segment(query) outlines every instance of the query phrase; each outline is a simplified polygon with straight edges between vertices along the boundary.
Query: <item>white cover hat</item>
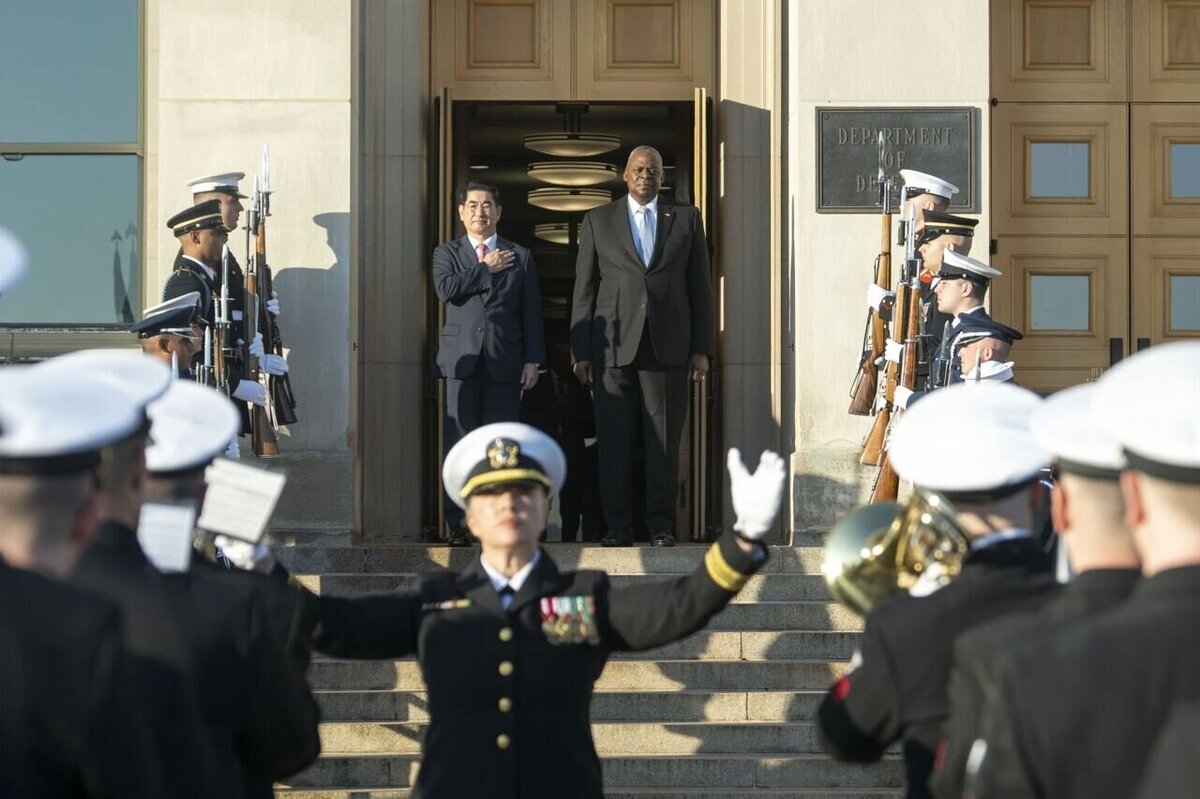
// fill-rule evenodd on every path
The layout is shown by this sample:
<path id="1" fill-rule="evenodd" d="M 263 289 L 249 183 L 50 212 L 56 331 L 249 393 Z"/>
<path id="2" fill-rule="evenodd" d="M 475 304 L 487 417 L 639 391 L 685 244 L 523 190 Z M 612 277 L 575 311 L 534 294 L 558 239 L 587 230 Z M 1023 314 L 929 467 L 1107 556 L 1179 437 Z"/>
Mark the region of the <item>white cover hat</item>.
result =
<path id="1" fill-rule="evenodd" d="M 247 196 L 240 193 L 238 184 L 246 175 L 242 172 L 228 172 L 198 177 L 187 182 L 187 186 L 193 195 L 211 192 L 221 192 L 231 194 L 243 199 Z"/>
<path id="2" fill-rule="evenodd" d="M 227 397 L 213 389 L 190 381 L 175 380 L 163 395 L 148 406 L 147 413 L 151 421 L 150 444 L 146 450 L 147 469 L 152 473 L 167 473 L 198 469 L 206 465 L 223 452 L 238 433 L 240 422 L 234 406 Z"/>
<path id="3" fill-rule="evenodd" d="M 143 408 L 166 391 L 174 377 L 169 367 L 139 350 L 119 349 L 78 350 L 40 363 L 34 368 L 45 371 L 63 371 L 73 374 L 89 374 L 99 380 L 108 382 L 126 394 L 135 405 Z"/>
<path id="4" fill-rule="evenodd" d="M 948 200 L 960 191 L 958 187 L 938 177 L 912 169 L 902 169 L 898 171 L 904 182 L 903 197 L 928 193 Z"/>
<path id="5" fill-rule="evenodd" d="M 1031 430 L 1035 439 L 1044 447 L 1051 452 L 1064 470 L 1092 477 L 1114 477 L 1125 465 L 1125 459 L 1119 443 L 1100 426 L 1093 413 L 1093 405 L 1097 384 L 1086 383 L 1053 393 L 1034 413 L 1031 419 Z"/>
<path id="6" fill-rule="evenodd" d="M 24 247 L 19 240 L 5 229 L 0 228 L 0 297 L 22 279 L 28 267 L 28 254 Z"/>
<path id="7" fill-rule="evenodd" d="M 456 504 L 464 508 L 471 493 L 481 487 L 501 483 L 528 481 L 543 484 L 552 498 L 562 487 L 566 474 L 565 455 L 555 440 L 540 430 L 521 423 L 506 422 L 486 425 L 467 434 L 447 454 L 442 472 L 443 480 L 447 493 Z"/>

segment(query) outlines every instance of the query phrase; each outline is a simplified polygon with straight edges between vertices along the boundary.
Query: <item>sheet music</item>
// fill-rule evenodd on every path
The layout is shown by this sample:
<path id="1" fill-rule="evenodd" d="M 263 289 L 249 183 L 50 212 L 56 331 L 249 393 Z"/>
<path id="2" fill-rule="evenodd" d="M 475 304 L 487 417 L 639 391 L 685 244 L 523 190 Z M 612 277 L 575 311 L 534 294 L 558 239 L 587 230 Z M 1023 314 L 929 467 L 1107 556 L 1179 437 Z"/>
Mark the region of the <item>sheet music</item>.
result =
<path id="1" fill-rule="evenodd" d="M 189 568 L 193 548 L 192 544 L 195 525 L 195 506 L 187 502 L 151 501 L 143 504 L 140 514 L 137 531 L 138 541 L 147 558 L 162 572 L 183 572 Z"/>
<path id="2" fill-rule="evenodd" d="M 208 487 L 198 526 L 213 533 L 226 535 L 254 543 L 261 540 L 286 482 L 286 475 L 229 460 L 219 459 L 206 469 L 205 477 Z"/>

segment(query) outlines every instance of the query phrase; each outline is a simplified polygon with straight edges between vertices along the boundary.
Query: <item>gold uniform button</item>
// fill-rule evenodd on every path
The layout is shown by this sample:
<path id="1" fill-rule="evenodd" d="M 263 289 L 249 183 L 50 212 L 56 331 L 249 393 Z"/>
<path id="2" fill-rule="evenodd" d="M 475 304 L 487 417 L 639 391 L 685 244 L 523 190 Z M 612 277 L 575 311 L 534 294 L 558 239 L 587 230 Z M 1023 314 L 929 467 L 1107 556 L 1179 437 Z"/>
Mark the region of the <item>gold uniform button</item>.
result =
<path id="1" fill-rule="evenodd" d="M 511 710 L 513 703 L 511 699 L 507 697 L 501 697 L 498 702 L 498 707 L 501 713 L 506 713 Z"/>
<path id="2" fill-rule="evenodd" d="M 504 734 L 497 735 L 496 743 L 497 747 L 502 750 L 509 748 L 511 741 L 510 737 Z"/>
<path id="3" fill-rule="evenodd" d="M 512 640 L 514 634 L 511 627 L 504 627 L 499 630 L 499 640 L 503 642 L 508 642 Z"/>
<path id="4" fill-rule="evenodd" d="M 500 675 L 505 677 L 509 676 L 513 673 L 514 669 L 513 663 L 509 661 L 502 661 L 499 665 L 498 670 Z"/>

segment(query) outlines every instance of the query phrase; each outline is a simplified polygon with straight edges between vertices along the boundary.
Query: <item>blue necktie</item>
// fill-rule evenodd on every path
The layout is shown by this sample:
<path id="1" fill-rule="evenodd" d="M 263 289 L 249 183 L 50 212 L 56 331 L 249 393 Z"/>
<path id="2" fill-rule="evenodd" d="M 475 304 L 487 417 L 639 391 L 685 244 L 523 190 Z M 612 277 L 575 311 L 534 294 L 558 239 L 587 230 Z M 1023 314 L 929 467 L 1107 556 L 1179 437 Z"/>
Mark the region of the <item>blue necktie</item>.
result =
<path id="1" fill-rule="evenodd" d="M 502 609 L 506 611 L 510 608 L 513 602 L 515 592 L 511 585 L 506 584 L 498 593 Z"/>
<path id="2" fill-rule="evenodd" d="M 635 215 L 639 237 L 640 255 L 644 266 L 648 267 L 653 253 L 654 243 L 654 234 L 650 220 L 650 208 L 643 207 L 638 209 Z"/>

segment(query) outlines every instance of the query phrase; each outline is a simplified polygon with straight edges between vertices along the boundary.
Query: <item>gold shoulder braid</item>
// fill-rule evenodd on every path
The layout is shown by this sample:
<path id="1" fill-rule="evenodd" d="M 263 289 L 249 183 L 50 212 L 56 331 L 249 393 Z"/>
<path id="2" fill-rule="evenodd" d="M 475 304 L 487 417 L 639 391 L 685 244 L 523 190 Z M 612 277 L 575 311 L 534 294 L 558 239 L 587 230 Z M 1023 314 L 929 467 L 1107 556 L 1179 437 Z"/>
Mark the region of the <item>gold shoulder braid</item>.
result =
<path id="1" fill-rule="evenodd" d="M 544 597 L 540 599 L 540 606 L 543 632 L 550 643 L 558 645 L 586 643 L 595 645 L 600 643 L 600 635 L 595 614 L 595 603 L 593 595 L 580 596 Z"/>
<path id="2" fill-rule="evenodd" d="M 437 602 L 426 602 L 422 604 L 422 612 L 438 611 L 442 611 L 467 608 L 471 606 L 472 602 L 469 598 L 456 599 Z"/>

